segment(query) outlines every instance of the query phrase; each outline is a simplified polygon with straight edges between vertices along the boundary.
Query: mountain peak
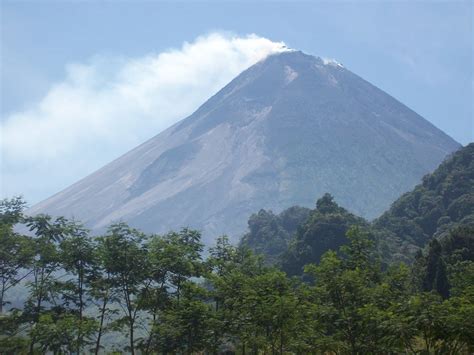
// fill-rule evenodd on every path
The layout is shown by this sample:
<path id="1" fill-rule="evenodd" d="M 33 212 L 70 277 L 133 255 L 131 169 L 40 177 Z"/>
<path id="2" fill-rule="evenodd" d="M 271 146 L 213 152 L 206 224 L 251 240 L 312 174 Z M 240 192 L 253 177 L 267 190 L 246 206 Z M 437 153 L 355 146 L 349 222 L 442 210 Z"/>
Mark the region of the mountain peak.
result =
<path id="1" fill-rule="evenodd" d="M 295 90 L 299 88 L 300 92 L 307 89 L 308 93 L 316 90 L 315 85 L 333 87 L 339 85 L 336 77 L 342 75 L 345 70 L 342 65 L 334 60 L 326 59 L 306 54 L 301 51 L 290 50 L 270 55 L 244 71 L 198 109 L 197 113 L 205 115 L 209 110 L 214 110 L 216 106 L 224 100 L 229 101 L 234 99 L 238 101 L 255 102 L 259 100 L 267 105 L 276 100 L 282 95 L 288 94 L 288 90 Z"/>
<path id="2" fill-rule="evenodd" d="M 298 50 L 290 50 L 281 52 L 270 55 L 262 61 L 268 63 L 273 62 L 277 62 L 284 65 L 322 65 L 327 65 L 339 67 L 343 68 L 343 65 L 334 59 L 322 57 L 315 56 L 307 54 L 302 51 Z"/>

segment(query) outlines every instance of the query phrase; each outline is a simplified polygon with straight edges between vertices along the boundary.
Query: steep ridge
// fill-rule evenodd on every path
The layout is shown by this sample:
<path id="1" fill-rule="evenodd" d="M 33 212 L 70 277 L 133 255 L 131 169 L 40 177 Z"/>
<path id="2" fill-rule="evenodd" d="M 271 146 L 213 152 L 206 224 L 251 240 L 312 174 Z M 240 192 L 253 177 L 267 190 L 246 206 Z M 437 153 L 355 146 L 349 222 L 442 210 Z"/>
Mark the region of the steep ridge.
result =
<path id="1" fill-rule="evenodd" d="M 203 230 L 205 238 L 211 239 L 222 232 L 237 238 L 245 229 L 247 216 L 263 208 L 278 211 L 293 205 L 312 206 L 315 198 L 329 191 L 340 204 L 354 213 L 367 218 L 377 217 L 402 193 L 411 189 L 423 175 L 431 171 L 450 153 L 458 148 L 459 144 L 407 107 L 337 63 L 293 51 L 270 56 L 242 73 L 188 117 L 94 173 L 61 192 L 31 208 L 28 212 L 72 216 L 83 221 L 93 230 L 101 230 L 113 221 L 124 220 L 146 231 L 157 232 L 188 226 Z"/>

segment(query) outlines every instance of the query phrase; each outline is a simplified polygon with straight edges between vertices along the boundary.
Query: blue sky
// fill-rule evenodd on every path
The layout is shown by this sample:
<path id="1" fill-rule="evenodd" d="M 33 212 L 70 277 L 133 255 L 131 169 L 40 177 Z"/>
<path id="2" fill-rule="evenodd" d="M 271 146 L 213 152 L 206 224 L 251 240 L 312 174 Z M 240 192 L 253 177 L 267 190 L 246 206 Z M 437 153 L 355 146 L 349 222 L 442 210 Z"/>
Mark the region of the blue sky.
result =
<path id="1" fill-rule="evenodd" d="M 269 42 L 246 39 L 242 46 L 230 38 L 245 38 L 251 34 L 315 55 L 336 59 L 349 69 L 401 101 L 463 144 L 474 140 L 473 113 L 473 1 L 437 2 L 430 1 L 368 2 L 249 2 L 210 1 L 206 2 L 47 2 L 43 1 L 25 2 L 1 1 L 1 121 L 4 126 L 2 132 L 2 197 L 23 193 L 30 203 L 38 202 L 81 178 L 155 134 L 191 111 L 239 71 L 258 57 L 255 46 L 267 51 L 275 50 Z M 111 82 L 118 86 L 132 82 L 144 90 L 151 84 L 143 78 L 154 74 L 151 67 L 160 54 L 177 52 L 196 60 L 203 67 L 189 72 L 188 76 L 205 83 L 188 82 L 170 83 L 176 87 L 171 98 L 155 87 L 158 102 L 177 103 L 168 107 L 150 106 L 149 98 L 136 97 L 137 107 L 122 107 L 114 122 L 104 116 L 117 114 L 113 109 L 97 110 L 96 89 L 104 98 L 111 97 L 106 91 Z M 35 125 L 34 119 L 47 121 L 50 111 L 66 113 L 61 118 L 63 136 L 49 135 L 46 124 Z M 90 119 L 83 122 L 95 132 L 102 132 L 86 139 L 72 136 L 81 123 L 68 118 L 85 112 Z M 222 55 L 229 55 L 231 68 L 222 68 L 211 60 L 222 53 L 213 50 L 223 50 Z M 55 107 L 59 101 L 80 107 L 72 113 L 63 107 Z M 130 117 L 136 115 L 138 106 L 143 117 L 134 121 Z M 223 36 L 224 42 L 211 37 L 217 34 Z M 66 146 L 74 139 L 84 143 Z M 158 113 L 163 113 L 163 118 L 149 118 Z M 218 54 L 205 56 L 203 50 Z M 73 95 L 83 95 L 76 103 Z M 29 125 L 13 124 L 27 120 Z M 183 42 L 188 42 L 192 49 L 183 46 Z M 127 124 L 116 124 L 122 118 Z M 206 73 L 212 79 L 204 80 Z M 84 111 L 90 105 L 91 113 Z M 158 62 L 164 65 L 163 56 Z"/>

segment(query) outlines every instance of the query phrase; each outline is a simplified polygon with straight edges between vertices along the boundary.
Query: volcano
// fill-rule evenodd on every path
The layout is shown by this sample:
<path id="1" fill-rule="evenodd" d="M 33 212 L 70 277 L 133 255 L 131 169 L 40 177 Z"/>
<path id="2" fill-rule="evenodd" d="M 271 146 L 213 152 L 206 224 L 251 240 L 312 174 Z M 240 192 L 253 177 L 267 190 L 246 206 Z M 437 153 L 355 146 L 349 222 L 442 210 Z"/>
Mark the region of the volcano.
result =
<path id="1" fill-rule="evenodd" d="M 101 231 L 113 222 L 122 220 L 147 232 L 162 232 L 187 226 L 202 230 L 205 242 L 209 244 L 218 235 L 225 233 L 236 239 L 245 231 L 248 216 L 262 208 L 278 212 L 292 205 L 312 207 L 316 199 L 329 191 L 337 202 L 352 212 L 370 219 L 378 216 L 403 193 L 413 188 L 424 175 L 434 170 L 447 155 L 458 149 L 460 145 L 411 109 L 334 61 L 329 61 L 297 51 L 290 51 L 270 56 L 243 72 L 189 116 L 87 177 L 30 209 L 28 214 L 45 213 L 77 218 L 94 231 Z"/>

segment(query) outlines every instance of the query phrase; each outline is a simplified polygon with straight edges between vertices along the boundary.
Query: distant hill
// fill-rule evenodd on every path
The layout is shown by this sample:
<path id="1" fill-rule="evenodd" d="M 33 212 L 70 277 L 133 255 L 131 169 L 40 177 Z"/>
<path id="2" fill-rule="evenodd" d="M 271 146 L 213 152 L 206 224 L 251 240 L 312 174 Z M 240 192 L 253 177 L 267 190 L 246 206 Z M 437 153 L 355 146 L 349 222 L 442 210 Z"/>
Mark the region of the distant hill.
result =
<path id="1" fill-rule="evenodd" d="M 431 171 L 450 153 L 459 148 L 459 144 L 406 106 L 337 63 L 294 51 L 268 57 L 242 73 L 188 117 L 77 183 L 31 208 L 29 214 L 45 213 L 77 218 L 95 231 L 100 231 L 112 222 L 122 220 L 147 232 L 163 232 L 185 226 L 202 229 L 206 243 L 211 244 L 215 236 L 225 233 L 236 238 L 244 233 L 247 216 L 263 208 L 279 212 L 292 205 L 313 206 L 314 198 L 328 192 L 345 208 L 365 218 L 378 217 L 402 193 L 413 188 L 423 175 Z"/>

